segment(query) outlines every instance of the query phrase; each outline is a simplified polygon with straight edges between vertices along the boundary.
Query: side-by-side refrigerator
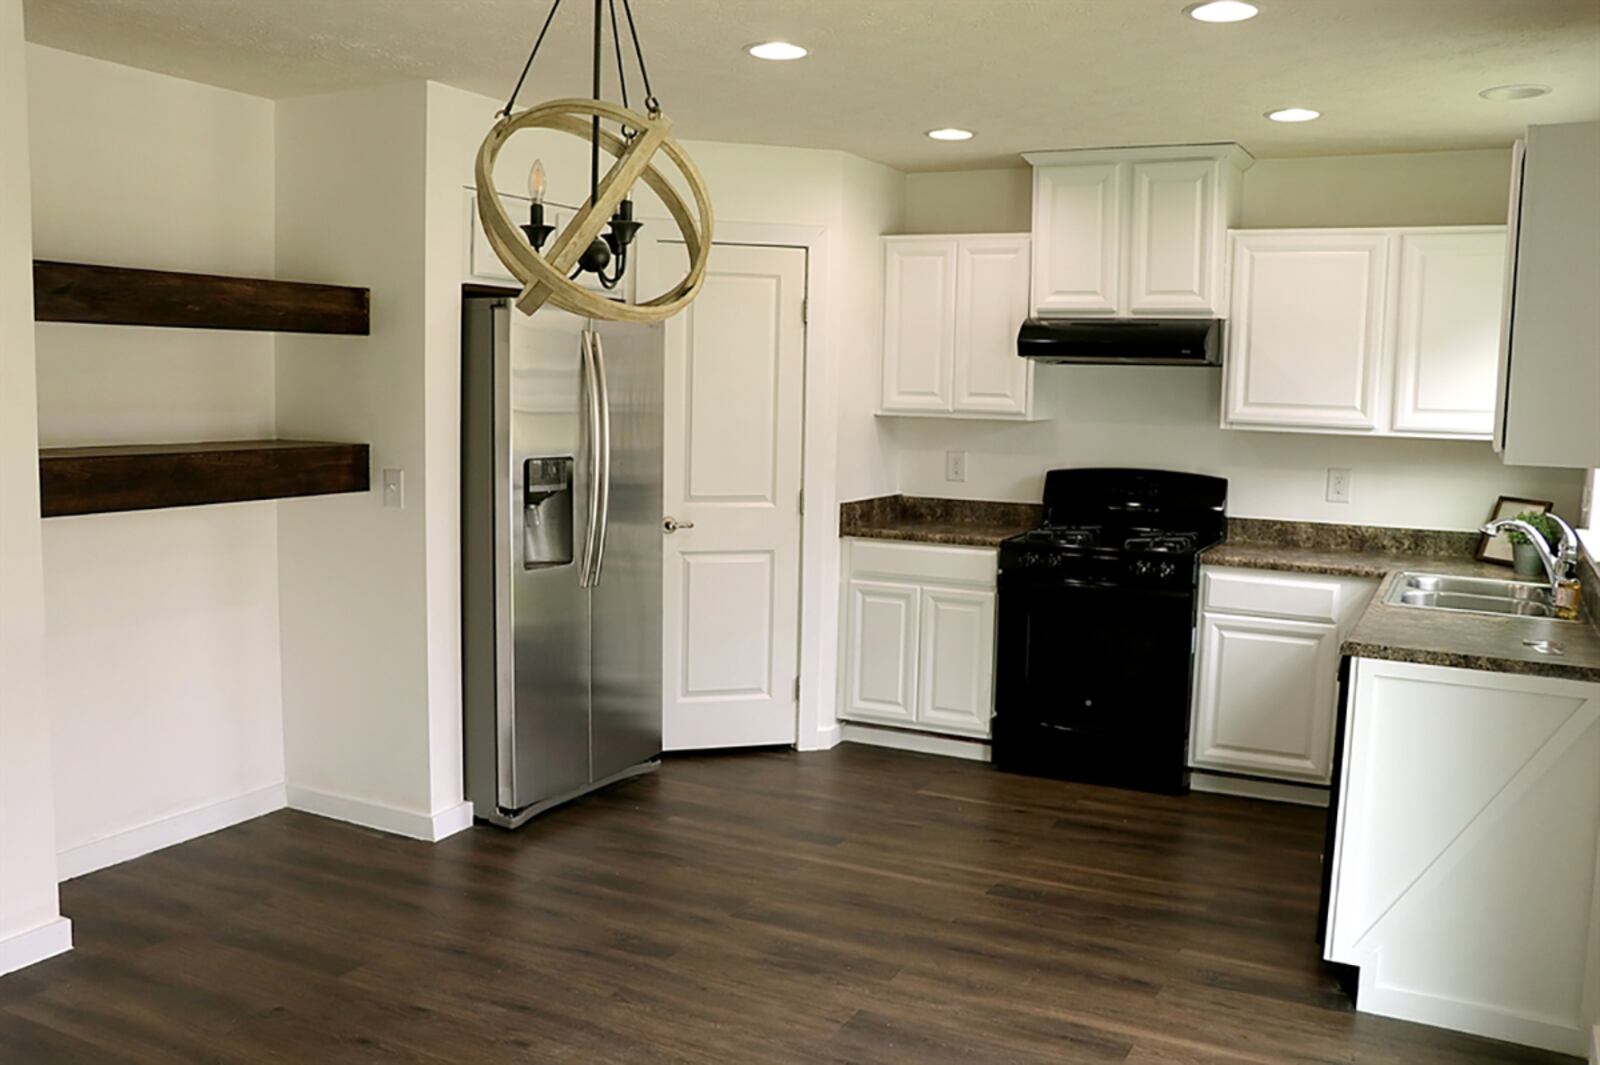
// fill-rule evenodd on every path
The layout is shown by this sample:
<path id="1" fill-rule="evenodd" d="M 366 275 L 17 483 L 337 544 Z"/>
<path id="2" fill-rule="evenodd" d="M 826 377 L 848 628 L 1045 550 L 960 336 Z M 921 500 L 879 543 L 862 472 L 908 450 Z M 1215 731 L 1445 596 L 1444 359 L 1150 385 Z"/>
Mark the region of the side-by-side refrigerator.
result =
<path id="1" fill-rule="evenodd" d="M 462 457 L 463 661 L 467 793 L 478 818 L 511 828 L 559 802 L 652 767 L 661 750 L 662 468 L 663 326 L 591 322 L 547 306 L 530 317 L 519 313 L 505 296 L 463 299 Z"/>

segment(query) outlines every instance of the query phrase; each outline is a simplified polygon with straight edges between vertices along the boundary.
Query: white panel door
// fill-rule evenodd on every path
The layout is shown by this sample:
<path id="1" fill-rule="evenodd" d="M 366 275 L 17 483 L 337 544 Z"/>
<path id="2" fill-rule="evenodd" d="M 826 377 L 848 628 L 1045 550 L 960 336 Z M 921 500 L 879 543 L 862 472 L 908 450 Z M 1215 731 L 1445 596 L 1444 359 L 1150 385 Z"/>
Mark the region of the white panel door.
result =
<path id="1" fill-rule="evenodd" d="M 1112 163 L 1036 168 L 1034 204 L 1033 311 L 1042 316 L 1117 314 L 1121 309 L 1122 188 L 1125 165 Z"/>
<path id="2" fill-rule="evenodd" d="M 702 293 L 667 326 L 663 494 L 666 516 L 681 526 L 664 537 L 664 747 L 669 750 L 794 743 L 797 725 L 798 615 L 806 251 L 799 248 L 714 245 Z M 681 255 L 656 255 L 655 270 L 678 277 Z"/>
<path id="3" fill-rule="evenodd" d="M 1372 430 L 1377 428 L 1379 370 L 1382 358 L 1388 237 L 1381 233 L 1307 233 L 1241 233 L 1234 236 L 1234 271 L 1226 373 L 1226 421 L 1235 424 L 1333 430 Z"/>
<path id="4" fill-rule="evenodd" d="M 996 593 L 989 591 L 926 586 L 922 589 L 916 712 L 916 722 L 934 731 L 963 733 L 988 738 L 993 708 Z"/>
<path id="5" fill-rule="evenodd" d="M 1202 617 L 1200 668 L 1191 761 L 1193 765 L 1285 780 L 1327 784 L 1331 778 L 1332 746 L 1336 704 L 1339 639 L 1336 624 L 1205 613 Z"/>
<path id="6" fill-rule="evenodd" d="M 1215 209 L 1217 162 L 1203 159 L 1132 163 L 1131 218 L 1128 311 L 1134 315 L 1213 315 L 1216 311 L 1215 247 L 1218 213 Z"/>
<path id="7" fill-rule="evenodd" d="M 1451 434 L 1489 439 L 1493 430 L 1501 309 L 1504 287 L 1506 245 L 1504 227 L 1486 227 L 1469 231 L 1401 234 L 1399 246 L 1394 348 L 1395 389 L 1392 422 L 1395 431 Z"/>
<path id="8" fill-rule="evenodd" d="M 852 579 L 847 584 L 847 621 L 845 662 L 846 692 L 841 718 L 903 724 L 915 719 L 920 589 L 915 585 Z"/>
<path id="9" fill-rule="evenodd" d="M 886 411 L 950 411 L 951 401 L 957 267 L 957 241 L 953 238 L 893 238 L 885 243 L 885 310 L 882 409 Z"/>
<path id="10" fill-rule="evenodd" d="M 1028 415 L 1033 362 L 1017 355 L 1017 336 L 1028 313 L 1031 240 L 1025 235 L 961 238 L 958 249 L 953 385 L 953 410 L 960 412 L 1023 416 Z"/>

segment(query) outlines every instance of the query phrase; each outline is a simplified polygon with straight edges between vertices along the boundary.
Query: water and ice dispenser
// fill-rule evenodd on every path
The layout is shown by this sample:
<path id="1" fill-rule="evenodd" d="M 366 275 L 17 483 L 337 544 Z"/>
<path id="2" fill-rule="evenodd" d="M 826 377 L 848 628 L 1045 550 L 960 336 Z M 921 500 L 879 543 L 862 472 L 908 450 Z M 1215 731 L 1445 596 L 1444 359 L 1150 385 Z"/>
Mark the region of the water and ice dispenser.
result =
<path id="1" fill-rule="evenodd" d="M 569 456 L 531 457 L 525 460 L 523 472 L 524 514 L 524 567 L 530 569 L 569 564 L 573 561 L 573 458 Z"/>

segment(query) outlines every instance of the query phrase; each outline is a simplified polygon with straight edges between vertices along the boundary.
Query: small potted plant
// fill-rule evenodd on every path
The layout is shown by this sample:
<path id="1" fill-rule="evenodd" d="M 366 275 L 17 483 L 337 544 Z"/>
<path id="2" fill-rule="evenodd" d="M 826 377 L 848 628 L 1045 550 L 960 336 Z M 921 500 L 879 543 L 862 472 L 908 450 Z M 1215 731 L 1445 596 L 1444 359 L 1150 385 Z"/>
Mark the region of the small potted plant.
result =
<path id="1" fill-rule="evenodd" d="M 1513 568 L 1516 575 L 1530 577 L 1542 577 L 1546 576 L 1537 548 L 1524 533 L 1516 529 L 1507 529 L 1506 535 L 1513 548 Z M 1524 521 L 1539 531 L 1552 553 L 1560 547 L 1560 530 L 1546 513 L 1525 511 L 1516 516 L 1518 520 Z"/>

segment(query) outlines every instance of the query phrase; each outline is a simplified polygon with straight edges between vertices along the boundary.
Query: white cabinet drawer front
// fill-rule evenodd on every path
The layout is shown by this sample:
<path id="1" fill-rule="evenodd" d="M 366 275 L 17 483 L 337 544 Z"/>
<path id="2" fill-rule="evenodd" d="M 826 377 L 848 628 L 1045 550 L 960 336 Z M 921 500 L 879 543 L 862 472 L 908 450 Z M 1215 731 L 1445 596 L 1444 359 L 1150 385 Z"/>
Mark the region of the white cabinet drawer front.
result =
<path id="1" fill-rule="evenodd" d="M 1119 312 L 1121 261 L 1123 164 L 1103 164 L 1040 168 L 1035 173 L 1034 309 L 1039 315 L 1112 314 Z"/>
<path id="2" fill-rule="evenodd" d="M 957 412 L 1027 415 L 1032 362 L 1017 356 L 1017 336 L 1028 313 L 1030 260 L 1030 241 L 1026 236 L 960 240 L 955 325 L 953 408 Z"/>
<path id="3" fill-rule="evenodd" d="M 1133 164 L 1129 311 L 1133 314 L 1209 314 L 1213 309 L 1216 210 L 1215 205 L 1217 163 L 1211 160 L 1179 160 Z"/>
<path id="4" fill-rule="evenodd" d="M 1322 784 L 1330 781 L 1339 643 L 1335 624 L 1207 614 L 1202 617 L 1201 671 L 1191 761 L 1193 765 L 1288 780 Z"/>
<path id="5" fill-rule="evenodd" d="M 1340 616 L 1342 585 L 1337 581 L 1303 577 L 1293 577 L 1269 573 L 1219 572 L 1206 569 L 1203 573 L 1203 602 L 1205 611 L 1258 615 L 1326 622 L 1336 622 Z"/>
<path id="6" fill-rule="evenodd" d="M 968 547 L 857 539 L 849 542 L 848 571 L 851 577 L 880 577 L 920 583 L 968 584 L 989 588 L 996 586 L 997 566 L 997 550 L 990 548 Z"/>
<path id="7" fill-rule="evenodd" d="M 931 586 L 922 588 L 917 721 L 930 729 L 988 737 L 993 704 L 996 596 L 994 592 Z"/>
<path id="8" fill-rule="evenodd" d="M 849 630 L 846 660 L 846 717 L 904 723 L 910 723 L 915 717 L 916 658 L 918 638 L 920 590 L 915 586 L 852 579 L 848 584 Z"/>
<path id="9" fill-rule="evenodd" d="M 1234 423 L 1315 429 L 1370 430 L 1377 428 L 1377 389 L 1382 354 L 1388 237 L 1382 234 L 1324 234 L 1255 236 L 1245 233 L 1235 238 L 1234 297 L 1229 329 L 1227 419 Z"/>
<path id="10" fill-rule="evenodd" d="M 890 411 L 949 411 L 951 404 L 951 376 L 954 342 L 954 316 L 957 270 L 957 245 L 955 239 L 888 241 L 885 252 L 885 304 L 883 382 L 883 409 Z"/>
<path id="11" fill-rule="evenodd" d="M 1479 231 L 1401 234 L 1399 242 L 1396 330 L 1394 339 L 1395 385 L 1393 428 L 1401 432 L 1445 433 L 1490 438 L 1493 426 L 1500 323 L 1505 269 L 1505 239 L 1503 226 Z"/>

